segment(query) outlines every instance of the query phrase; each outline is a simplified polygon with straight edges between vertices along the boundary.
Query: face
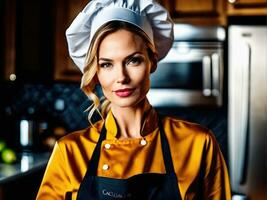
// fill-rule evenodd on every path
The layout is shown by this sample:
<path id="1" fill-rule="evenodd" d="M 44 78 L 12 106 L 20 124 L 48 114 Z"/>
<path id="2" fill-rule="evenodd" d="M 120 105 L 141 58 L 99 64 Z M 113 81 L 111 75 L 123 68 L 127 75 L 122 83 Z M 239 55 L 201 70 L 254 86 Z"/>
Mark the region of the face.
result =
<path id="1" fill-rule="evenodd" d="M 150 82 L 149 78 L 152 65 L 148 55 L 146 44 L 142 38 L 136 34 L 126 30 L 119 30 L 106 36 L 100 44 L 98 54 L 98 63 L 97 76 L 105 96 L 111 103 L 111 107 L 117 106 L 120 107 L 135 107 L 145 98 L 150 86 Z"/>

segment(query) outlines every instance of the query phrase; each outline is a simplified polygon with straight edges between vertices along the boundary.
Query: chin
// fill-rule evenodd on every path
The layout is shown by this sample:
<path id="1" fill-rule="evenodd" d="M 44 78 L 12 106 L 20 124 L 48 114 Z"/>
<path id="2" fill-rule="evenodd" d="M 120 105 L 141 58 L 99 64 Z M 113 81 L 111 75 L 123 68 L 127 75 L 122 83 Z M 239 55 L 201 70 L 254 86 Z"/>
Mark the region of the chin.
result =
<path id="1" fill-rule="evenodd" d="M 118 107 L 124 108 L 137 107 L 140 105 L 142 105 L 145 99 L 145 95 L 144 97 L 135 98 L 131 98 L 119 99 L 120 100 L 116 99 L 116 100 L 112 102 L 112 104 Z M 117 103 L 114 103 L 115 102 Z"/>

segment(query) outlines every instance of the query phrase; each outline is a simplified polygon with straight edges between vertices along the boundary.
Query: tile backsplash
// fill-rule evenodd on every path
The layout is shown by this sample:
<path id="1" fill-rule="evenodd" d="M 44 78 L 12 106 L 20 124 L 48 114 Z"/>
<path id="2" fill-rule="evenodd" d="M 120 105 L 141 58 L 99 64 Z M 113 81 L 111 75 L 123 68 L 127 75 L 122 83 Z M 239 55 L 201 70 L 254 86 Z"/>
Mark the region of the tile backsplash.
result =
<path id="1" fill-rule="evenodd" d="M 85 127 L 88 125 L 87 117 L 87 113 L 84 112 L 86 108 L 90 105 L 90 102 L 81 90 L 78 84 L 59 84 L 44 85 L 34 84 L 27 84 L 19 86 L 17 85 L 2 85 L 1 87 L 2 95 L 4 95 L 4 101 L 1 101 L 1 107 L 6 115 L 17 119 L 31 114 L 42 117 L 46 120 L 56 120 L 65 126 L 67 130 L 71 131 L 77 129 Z"/>
<path id="2" fill-rule="evenodd" d="M 0 110 L 0 138 L 5 139 L 10 143 L 14 145 L 18 143 L 19 131 L 19 120 L 26 118 L 30 118 L 34 120 L 42 120 L 47 122 L 51 126 L 61 126 L 68 132 L 84 128 L 89 125 L 87 118 L 88 113 L 85 111 L 91 103 L 82 91 L 77 83 L 66 83 L 44 84 L 21 84 L 23 85 L 8 83 L 2 83 L 0 86 L 1 93 Z"/>

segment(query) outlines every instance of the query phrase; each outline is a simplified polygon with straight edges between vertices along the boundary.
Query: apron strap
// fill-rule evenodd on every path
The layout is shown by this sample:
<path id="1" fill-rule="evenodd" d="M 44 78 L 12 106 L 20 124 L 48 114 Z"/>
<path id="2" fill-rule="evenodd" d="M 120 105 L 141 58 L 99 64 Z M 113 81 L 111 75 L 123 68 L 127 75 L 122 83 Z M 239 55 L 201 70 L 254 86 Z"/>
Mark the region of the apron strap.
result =
<path id="1" fill-rule="evenodd" d="M 168 174 L 175 174 L 175 172 L 171 155 L 171 153 L 168 141 L 163 127 L 162 121 L 162 117 L 159 113 L 158 116 L 158 124 L 160 132 L 161 139 L 161 143 L 163 156 L 166 172 Z"/>
<path id="2" fill-rule="evenodd" d="M 80 185 L 77 196 L 77 199 L 82 200 L 87 200 L 90 195 L 90 190 L 87 188 L 90 188 L 92 184 L 90 177 L 92 177 L 96 176 L 99 160 L 101 150 L 101 146 L 102 142 L 106 137 L 106 134 L 105 121 L 102 129 L 96 146 L 94 150 L 90 161 L 89 162 L 86 173 Z"/>
<path id="3" fill-rule="evenodd" d="M 89 162 L 88 168 L 86 174 L 87 176 L 87 174 L 91 176 L 96 176 L 97 172 L 98 165 L 100 156 L 101 148 L 102 141 L 105 140 L 106 136 L 106 133 L 105 122 L 104 122 L 97 144 L 94 150 L 90 161 Z"/>

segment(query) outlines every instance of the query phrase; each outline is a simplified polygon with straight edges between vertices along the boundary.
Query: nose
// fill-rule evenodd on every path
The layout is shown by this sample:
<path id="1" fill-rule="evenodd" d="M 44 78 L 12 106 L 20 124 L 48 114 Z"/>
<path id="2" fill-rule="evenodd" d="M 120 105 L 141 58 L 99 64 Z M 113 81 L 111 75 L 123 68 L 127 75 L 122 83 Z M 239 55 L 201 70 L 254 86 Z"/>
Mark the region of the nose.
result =
<path id="1" fill-rule="evenodd" d="M 116 71 L 117 75 L 117 83 L 126 84 L 124 83 L 129 83 L 130 80 L 126 67 L 122 65 L 121 65 L 119 66 L 118 66 Z"/>

